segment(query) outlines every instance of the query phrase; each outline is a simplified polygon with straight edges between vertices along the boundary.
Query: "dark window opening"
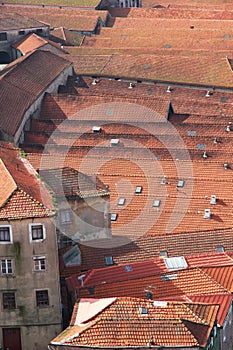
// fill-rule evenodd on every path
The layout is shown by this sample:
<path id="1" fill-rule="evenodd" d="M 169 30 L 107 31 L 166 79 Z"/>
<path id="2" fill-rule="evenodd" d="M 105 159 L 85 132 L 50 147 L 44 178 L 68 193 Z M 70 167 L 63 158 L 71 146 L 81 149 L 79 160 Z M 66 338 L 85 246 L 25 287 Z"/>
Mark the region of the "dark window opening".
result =
<path id="1" fill-rule="evenodd" d="M 48 290 L 39 290 L 41 291 L 36 291 L 36 305 L 39 307 L 47 306 L 49 305 Z"/>
<path id="2" fill-rule="evenodd" d="M 3 295 L 3 309 L 14 309 L 16 308 L 15 297 L 15 293 L 13 292 L 4 292 Z"/>

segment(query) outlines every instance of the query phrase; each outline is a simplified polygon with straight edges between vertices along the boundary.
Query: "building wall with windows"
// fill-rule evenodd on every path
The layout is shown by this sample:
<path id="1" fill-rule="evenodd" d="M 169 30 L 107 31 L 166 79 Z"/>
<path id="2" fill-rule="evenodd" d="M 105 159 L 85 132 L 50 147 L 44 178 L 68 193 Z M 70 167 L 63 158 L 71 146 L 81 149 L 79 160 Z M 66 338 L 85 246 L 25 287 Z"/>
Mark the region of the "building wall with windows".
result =
<path id="1" fill-rule="evenodd" d="M 0 320 L 0 348 L 10 348 L 11 344 L 12 338 L 21 336 L 21 347 L 14 347 L 15 350 L 46 349 L 49 340 L 61 331 L 61 309 L 58 268 L 56 240 L 53 218 L 44 218 L 4 221 L 0 221 L 0 301 L 1 305 Z"/>

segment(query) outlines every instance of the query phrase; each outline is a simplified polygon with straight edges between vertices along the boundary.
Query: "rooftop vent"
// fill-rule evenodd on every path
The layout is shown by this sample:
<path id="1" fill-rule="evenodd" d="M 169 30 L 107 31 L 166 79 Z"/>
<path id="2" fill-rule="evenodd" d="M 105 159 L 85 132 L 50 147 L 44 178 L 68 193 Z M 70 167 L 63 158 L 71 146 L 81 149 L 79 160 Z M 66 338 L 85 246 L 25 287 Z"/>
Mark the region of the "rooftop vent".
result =
<path id="1" fill-rule="evenodd" d="M 205 160 L 206 159 L 208 158 L 207 152 L 205 150 L 202 156 Z"/>
<path id="2" fill-rule="evenodd" d="M 213 142 L 215 143 L 213 144 L 217 144 L 218 142 L 217 137 L 215 137 Z"/>
<path id="3" fill-rule="evenodd" d="M 110 147 L 114 147 L 118 145 L 119 143 L 119 139 L 111 139 L 110 143 Z"/>
<path id="4" fill-rule="evenodd" d="M 142 192 L 142 186 L 136 186 L 135 193 L 138 194 Z"/>
<path id="5" fill-rule="evenodd" d="M 145 290 L 146 298 L 148 300 L 153 300 L 153 292 L 149 290 Z"/>
<path id="6" fill-rule="evenodd" d="M 92 85 L 97 85 L 97 80 L 95 78 L 92 83 Z"/>
<path id="7" fill-rule="evenodd" d="M 79 276 L 78 275 L 78 280 L 81 281 L 81 287 L 85 286 L 84 285 L 84 279 L 86 276 L 87 275 L 83 274 Z"/>
<path id="8" fill-rule="evenodd" d="M 224 163 L 223 165 L 225 170 L 229 169 L 229 164 L 228 163 Z"/>
<path id="9" fill-rule="evenodd" d="M 211 213 L 210 209 L 205 209 L 203 218 L 208 219 L 212 218 L 211 217 Z"/>
<path id="10" fill-rule="evenodd" d="M 160 205 L 161 201 L 159 200 L 154 200 L 153 204 L 153 208 L 154 207 L 158 208 Z"/>
<path id="11" fill-rule="evenodd" d="M 208 97 L 210 97 L 211 94 L 209 90 L 208 90 L 205 96 Z"/>
<path id="12" fill-rule="evenodd" d="M 92 131 L 93 133 L 97 133 L 101 132 L 101 127 L 97 126 L 93 126 Z"/>
<path id="13" fill-rule="evenodd" d="M 168 86 L 166 92 L 169 93 L 171 92 L 171 86 Z"/>
<path id="14" fill-rule="evenodd" d="M 226 130 L 226 132 L 230 132 L 231 130 L 231 129 L 230 125 L 227 125 Z"/>
<path id="15" fill-rule="evenodd" d="M 131 89 L 134 87 L 133 83 L 130 83 L 128 88 Z"/>
<path id="16" fill-rule="evenodd" d="M 165 185 L 167 184 L 166 180 L 166 176 L 163 176 L 162 180 L 161 180 L 160 184 Z"/>
<path id="17" fill-rule="evenodd" d="M 211 205 L 215 205 L 217 202 L 217 200 L 216 195 L 211 195 L 210 205 L 211 203 Z"/>

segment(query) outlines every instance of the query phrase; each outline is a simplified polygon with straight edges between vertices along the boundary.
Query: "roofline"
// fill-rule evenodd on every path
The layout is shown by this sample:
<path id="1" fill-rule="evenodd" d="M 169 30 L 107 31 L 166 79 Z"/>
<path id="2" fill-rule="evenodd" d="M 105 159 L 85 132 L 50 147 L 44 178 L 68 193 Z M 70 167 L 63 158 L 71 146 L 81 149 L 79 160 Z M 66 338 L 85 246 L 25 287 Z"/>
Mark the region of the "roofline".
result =
<path id="1" fill-rule="evenodd" d="M 229 87 L 222 86 L 204 85 L 200 84 L 188 83 L 183 83 L 175 81 L 168 81 L 152 79 L 146 79 L 142 77 L 135 77 L 121 76 L 100 74 L 92 73 L 94 74 L 76 73 L 77 76 L 81 76 L 89 78 L 108 79 L 112 79 L 124 81 L 129 82 L 135 82 L 144 84 L 165 85 L 165 86 L 169 85 L 173 87 L 183 87 L 193 89 L 207 89 L 213 91 L 222 91 L 229 92 L 229 91 L 233 92 L 233 86 L 228 88 Z"/>

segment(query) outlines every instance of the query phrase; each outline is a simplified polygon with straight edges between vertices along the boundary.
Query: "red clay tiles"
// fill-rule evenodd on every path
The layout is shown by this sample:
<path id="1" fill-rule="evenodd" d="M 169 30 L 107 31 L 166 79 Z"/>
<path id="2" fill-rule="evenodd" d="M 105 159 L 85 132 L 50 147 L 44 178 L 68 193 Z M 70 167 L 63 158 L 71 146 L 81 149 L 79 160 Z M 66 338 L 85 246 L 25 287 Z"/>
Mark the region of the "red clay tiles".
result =
<path id="1" fill-rule="evenodd" d="M 60 344 L 78 346 L 86 345 L 103 347 L 104 346 L 119 346 L 123 347 L 134 346 L 146 347 L 155 345 L 164 346 L 205 346 L 217 315 L 218 306 L 203 304 L 198 304 L 171 302 L 161 304 L 160 306 L 153 302 L 135 298 L 118 298 L 93 318 L 87 328 L 81 325 L 72 324 L 50 343 L 56 345 Z M 85 299 L 81 299 L 75 306 L 72 319 L 75 320 L 79 312 L 79 305 L 85 302 Z M 96 302 L 93 298 L 93 302 L 88 306 L 94 308 Z M 142 315 L 143 310 L 147 313 Z M 198 328 L 199 332 L 194 332 Z"/>

